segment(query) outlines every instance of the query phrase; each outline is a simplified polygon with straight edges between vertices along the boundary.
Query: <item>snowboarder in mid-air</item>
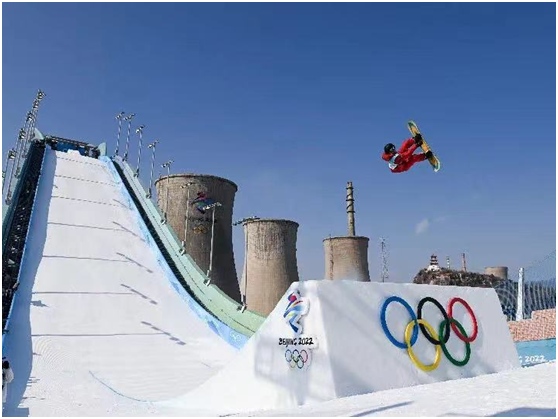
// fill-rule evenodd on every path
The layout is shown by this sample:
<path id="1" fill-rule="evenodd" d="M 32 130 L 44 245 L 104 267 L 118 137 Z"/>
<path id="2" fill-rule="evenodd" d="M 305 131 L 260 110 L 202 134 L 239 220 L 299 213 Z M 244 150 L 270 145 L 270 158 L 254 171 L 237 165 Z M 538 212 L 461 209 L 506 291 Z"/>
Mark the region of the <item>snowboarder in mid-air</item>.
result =
<path id="1" fill-rule="evenodd" d="M 417 148 L 419 148 L 424 142 L 420 133 L 411 138 L 405 140 L 399 150 L 397 150 L 395 145 L 391 143 L 385 145 L 382 159 L 388 162 L 388 165 L 392 173 L 399 173 L 407 171 L 416 163 L 426 160 L 432 157 L 432 150 L 425 153 L 413 154 Z"/>
<path id="2" fill-rule="evenodd" d="M 415 163 L 428 160 L 435 172 L 439 171 L 441 167 L 440 161 L 436 155 L 434 155 L 429 146 L 423 138 L 417 126 L 414 121 L 408 121 L 407 125 L 413 137 L 405 140 L 398 151 L 393 143 L 388 143 L 384 148 L 383 160 L 387 161 L 391 172 L 396 173 L 407 172 Z M 424 153 L 414 154 L 415 150 L 420 147 Z"/>

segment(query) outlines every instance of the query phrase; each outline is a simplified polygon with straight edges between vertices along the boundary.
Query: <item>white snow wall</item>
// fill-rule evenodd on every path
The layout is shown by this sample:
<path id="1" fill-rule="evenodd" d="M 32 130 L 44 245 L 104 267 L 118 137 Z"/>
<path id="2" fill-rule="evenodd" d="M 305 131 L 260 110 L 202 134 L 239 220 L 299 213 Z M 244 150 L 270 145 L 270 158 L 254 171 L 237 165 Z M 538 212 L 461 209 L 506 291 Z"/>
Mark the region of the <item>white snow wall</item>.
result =
<path id="1" fill-rule="evenodd" d="M 202 409 L 214 405 L 213 413 L 291 407 L 382 390 L 488 374 L 519 367 L 518 357 L 496 294 L 493 289 L 425 285 L 368 283 L 349 281 L 305 281 L 293 284 L 256 334 L 251 338 L 238 356 L 226 367 L 194 391 L 169 403 L 174 406 Z M 462 368 L 451 364 L 443 353 L 439 367 L 431 372 L 422 371 L 412 363 L 406 350 L 394 346 L 385 335 L 380 322 L 380 310 L 384 301 L 392 295 L 405 299 L 416 313 L 419 301 L 424 297 L 435 297 L 445 308 L 452 297 L 462 297 L 472 308 L 478 321 L 478 337 L 471 344 L 470 362 Z M 291 368 L 287 362 L 285 347 L 279 344 L 279 338 L 292 338 L 294 333 L 283 317 L 288 302 L 286 297 L 296 288 L 309 303 L 309 311 L 302 319 L 303 335 L 317 339 L 317 347 L 311 351 L 311 363 L 303 369 Z M 402 341 L 405 327 L 412 318 L 401 304 L 391 303 L 387 310 L 387 324 L 395 338 Z M 429 365 L 434 359 L 435 347 L 420 334 L 413 348 L 420 361 Z M 447 347 L 455 359 L 462 360 L 465 353 L 465 344 L 452 332 Z M 434 305 L 427 303 L 424 307 L 424 318 L 437 330 L 443 317 Z M 456 304 L 453 315 L 471 335 L 472 322 L 463 306 Z"/>

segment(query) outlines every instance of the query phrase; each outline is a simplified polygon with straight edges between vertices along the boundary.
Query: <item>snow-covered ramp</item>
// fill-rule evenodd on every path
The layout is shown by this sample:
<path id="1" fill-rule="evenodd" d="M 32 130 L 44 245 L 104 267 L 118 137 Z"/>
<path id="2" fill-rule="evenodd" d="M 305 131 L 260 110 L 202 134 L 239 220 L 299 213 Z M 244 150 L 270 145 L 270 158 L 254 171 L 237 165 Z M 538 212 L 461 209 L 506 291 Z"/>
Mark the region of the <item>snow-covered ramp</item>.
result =
<path id="1" fill-rule="evenodd" d="M 195 315 L 169 282 L 168 271 L 160 263 L 147 242 L 136 211 L 109 169 L 111 163 L 81 156 L 77 153 L 63 153 L 46 149 L 25 256 L 3 355 L 10 360 L 16 377 L 10 388 L 4 415 L 59 416 L 145 415 L 153 411 L 150 402 L 177 397 L 198 386 L 229 361 L 237 351 L 220 338 Z"/>

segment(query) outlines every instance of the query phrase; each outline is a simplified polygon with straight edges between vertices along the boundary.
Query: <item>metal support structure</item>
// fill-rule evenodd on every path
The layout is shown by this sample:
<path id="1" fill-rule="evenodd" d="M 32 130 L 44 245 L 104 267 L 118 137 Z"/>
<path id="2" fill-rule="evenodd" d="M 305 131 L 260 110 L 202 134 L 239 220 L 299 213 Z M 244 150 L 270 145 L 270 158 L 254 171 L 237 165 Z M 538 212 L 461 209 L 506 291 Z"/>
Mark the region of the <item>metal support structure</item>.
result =
<path id="1" fill-rule="evenodd" d="M 26 118 L 26 133 L 25 140 L 21 144 L 21 150 L 20 154 L 22 157 L 26 155 L 27 145 L 31 139 L 33 135 L 33 129 L 35 116 L 33 111 L 28 111 Z M 24 159 L 20 159 L 18 162 L 17 176 L 19 176 Z M 35 106 L 35 102 L 34 100 L 33 106 Z"/>
<path id="2" fill-rule="evenodd" d="M 143 130 L 145 127 L 145 125 L 141 125 L 136 129 L 136 133 L 139 135 L 138 152 L 138 156 L 137 167 L 135 172 L 135 176 L 138 177 L 140 172 L 141 151 L 142 147 L 142 142 Z"/>
<path id="3" fill-rule="evenodd" d="M 261 218 L 256 216 L 250 216 L 252 217 L 247 217 L 237 221 L 232 224 L 233 226 L 242 225 L 240 224 L 244 225 L 247 221 L 259 220 Z"/>
<path id="4" fill-rule="evenodd" d="M 31 134 L 31 128 L 34 117 L 33 112 L 29 111 L 26 116 L 26 119 L 24 127 L 24 135 L 22 139 L 19 143 L 19 145 L 16 149 L 15 172 L 14 177 L 17 178 L 19 177 L 21 169 L 25 156 L 26 143 L 30 140 Z"/>
<path id="5" fill-rule="evenodd" d="M 14 161 L 12 165 L 12 169 L 9 176 L 6 196 L 5 203 L 8 204 L 11 202 L 11 196 L 12 192 L 11 188 L 13 180 L 16 176 L 16 171 L 17 167 L 18 159 L 21 153 L 21 144 L 24 140 L 25 142 L 26 132 L 25 128 L 21 128 L 19 132 L 18 137 L 14 151 Z"/>
<path id="6" fill-rule="evenodd" d="M 116 143 L 115 156 L 118 156 L 119 150 L 119 146 L 121 134 L 122 120 L 125 116 L 125 111 L 124 113 L 123 111 L 116 115 L 115 119 L 118 120 L 118 131 Z"/>
<path id="7" fill-rule="evenodd" d="M 131 122 L 134 117 L 135 117 L 135 113 L 130 114 L 124 118 L 128 123 L 127 131 L 127 135 L 125 148 L 125 152 L 123 157 L 123 161 L 127 161 L 128 155 L 129 145 L 131 126 Z"/>
<path id="8" fill-rule="evenodd" d="M 152 149 L 151 167 L 150 172 L 150 179 L 148 192 L 146 196 L 147 198 L 151 198 L 152 196 L 153 173 L 154 167 L 156 146 L 159 142 L 159 140 L 155 140 L 150 144 L 148 146 L 149 149 Z"/>
<path id="9" fill-rule="evenodd" d="M 162 168 L 167 168 L 167 179 L 166 192 L 165 207 L 163 215 L 163 219 L 161 221 L 162 223 L 166 223 L 167 221 L 168 204 L 169 192 L 169 185 L 170 171 L 170 167 L 174 161 L 173 160 L 169 160 L 161 165 Z"/>
<path id="10" fill-rule="evenodd" d="M 36 98 L 33 102 L 32 108 L 31 112 L 33 116 L 31 120 L 31 124 L 30 129 L 28 135 L 28 139 L 26 143 L 25 144 L 25 156 L 27 155 L 30 147 L 31 142 L 34 137 L 35 133 L 35 129 L 38 115 L 38 111 L 40 104 L 40 100 Z"/>
<path id="11" fill-rule="evenodd" d="M 26 157 L 29 151 L 30 145 L 35 133 L 35 129 L 38 117 L 38 113 L 40 105 L 42 99 L 46 96 L 45 93 L 40 90 L 38 90 L 36 97 L 33 103 L 31 112 L 32 116 L 30 120 L 30 126 L 28 132 L 28 136 L 27 140 L 24 145 L 24 156 Z M 23 165 L 23 161 L 21 164 Z"/>
<path id="12" fill-rule="evenodd" d="M 186 247 L 188 231 L 189 207 L 190 209 L 190 186 L 194 185 L 196 183 L 190 182 L 189 182 L 185 185 L 181 185 L 180 188 L 182 189 L 186 188 L 187 192 L 186 205 L 185 226 L 184 231 L 184 239 L 182 242 L 182 246 L 180 251 L 181 255 L 186 253 Z"/>
<path id="13" fill-rule="evenodd" d="M 12 188 L 13 179 L 18 178 L 30 148 L 31 142 L 34 137 L 34 133 L 38 116 L 39 107 L 42 100 L 46 96 L 44 92 L 40 90 L 38 90 L 32 105 L 32 109 L 27 114 L 24 128 L 20 129 L 15 149 L 15 158 L 8 182 L 5 204 L 11 203 Z"/>
<path id="14" fill-rule="evenodd" d="M 8 183 L 5 203 L 8 204 L 11 200 L 11 188 L 12 182 L 15 177 L 16 171 L 17 159 L 20 154 L 20 145 L 25 139 L 26 133 L 25 128 L 21 128 L 18 134 L 18 138 L 16 142 L 16 148 L 12 149 L 13 153 L 13 161 L 11 170 L 8 179 Z M 4 188 L 3 191 L 4 194 Z"/>
<path id="15" fill-rule="evenodd" d="M 245 228 L 245 223 L 243 223 L 245 240 L 245 253 L 244 251 L 245 259 L 243 277 L 244 278 L 243 291 L 241 296 L 242 302 L 242 307 L 244 311 L 247 307 L 247 296 L 248 274 L 248 265 L 247 261 L 248 249 L 248 232 L 246 226 Z"/>
<path id="16" fill-rule="evenodd" d="M 31 123 L 30 129 L 28 135 L 28 142 L 26 145 L 25 157 L 26 156 L 30 147 L 30 141 L 34 138 L 35 132 L 34 133 L 38 118 L 38 113 L 41 101 L 47 95 L 42 91 L 38 89 L 35 100 L 33 101 L 32 110 L 33 117 Z"/>
<path id="17" fill-rule="evenodd" d="M 347 186 L 346 190 L 347 194 L 346 199 L 347 204 L 346 206 L 347 210 L 348 224 L 348 236 L 355 236 L 355 223 L 354 212 L 355 214 L 354 205 L 353 190 L 353 186 L 352 182 L 347 182 Z"/>
<path id="18" fill-rule="evenodd" d="M 524 280 L 524 268 L 520 268 L 519 271 L 518 283 L 517 298 L 516 321 L 523 320 L 524 305 L 523 302 Z"/>
<path id="19" fill-rule="evenodd" d="M 7 177 L 8 171 L 9 162 L 15 160 L 15 149 L 10 149 L 7 154 L 5 166 L 4 165 L 5 169 L 6 170 L 2 171 L 2 194 L 4 193 L 4 189 L 6 177 Z M 14 165 L 12 164 L 12 170 L 9 175 L 11 179 L 11 177 L 13 170 Z"/>
<path id="20" fill-rule="evenodd" d="M 214 233 L 215 217 L 215 213 L 216 207 L 219 207 L 223 205 L 219 202 L 215 202 L 211 204 L 204 207 L 203 206 L 203 210 L 207 210 L 212 209 L 212 225 L 211 236 L 210 253 L 210 257 L 209 268 L 206 275 L 209 279 L 205 285 L 209 285 L 211 281 L 212 264 L 213 258 Z"/>
<path id="21" fill-rule="evenodd" d="M 381 244 L 381 260 L 382 264 L 381 279 L 382 282 L 386 282 L 389 278 L 388 264 L 387 257 L 387 248 L 385 238 L 380 238 Z"/>

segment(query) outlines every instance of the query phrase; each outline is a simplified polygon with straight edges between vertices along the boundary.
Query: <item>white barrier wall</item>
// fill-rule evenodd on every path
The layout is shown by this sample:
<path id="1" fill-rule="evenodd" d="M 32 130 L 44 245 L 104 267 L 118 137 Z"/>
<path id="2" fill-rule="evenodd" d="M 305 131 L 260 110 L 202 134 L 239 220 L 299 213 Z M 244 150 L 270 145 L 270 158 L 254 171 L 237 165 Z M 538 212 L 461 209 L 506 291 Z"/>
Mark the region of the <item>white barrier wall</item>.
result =
<path id="1" fill-rule="evenodd" d="M 493 289 L 406 284 L 387 284 L 346 281 L 306 281 L 293 284 L 260 329 L 230 364 L 193 392 L 165 404 L 177 407 L 239 412 L 260 409 L 282 408 L 382 390 L 482 375 L 519 367 L 518 357 L 496 294 Z M 404 298 L 416 315 L 420 299 L 433 296 L 446 310 L 450 299 L 460 297 L 470 305 L 478 322 L 477 338 L 470 344 L 470 361 L 462 367 L 451 363 L 438 345 L 431 344 L 419 330 L 417 342 L 411 347 L 422 364 L 432 364 L 438 347 L 441 355 L 438 367 L 432 371 L 424 371 L 412 362 L 406 349 L 397 348 L 385 334 L 381 324 L 381 309 L 386 299 L 393 296 Z M 299 320 L 305 345 L 287 348 L 279 340 L 293 338 L 297 335 L 283 316 L 289 304 L 288 297 L 298 290 L 302 302 L 298 306 L 308 310 Z M 403 342 L 405 328 L 411 320 L 411 314 L 400 304 L 394 301 L 386 309 L 386 325 L 396 340 Z M 465 356 L 465 344 L 452 329 L 446 345 L 450 355 L 460 362 Z M 429 302 L 424 305 L 422 317 L 437 331 L 444 317 L 435 305 Z M 462 304 L 456 302 L 452 317 L 462 324 L 468 336 L 472 337 L 473 321 Z"/>

